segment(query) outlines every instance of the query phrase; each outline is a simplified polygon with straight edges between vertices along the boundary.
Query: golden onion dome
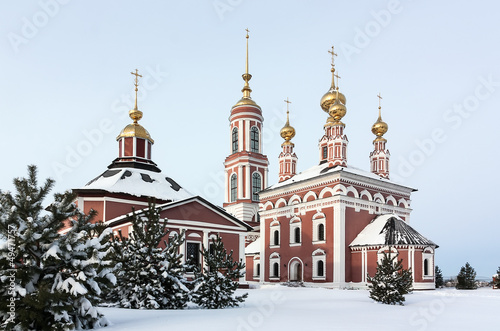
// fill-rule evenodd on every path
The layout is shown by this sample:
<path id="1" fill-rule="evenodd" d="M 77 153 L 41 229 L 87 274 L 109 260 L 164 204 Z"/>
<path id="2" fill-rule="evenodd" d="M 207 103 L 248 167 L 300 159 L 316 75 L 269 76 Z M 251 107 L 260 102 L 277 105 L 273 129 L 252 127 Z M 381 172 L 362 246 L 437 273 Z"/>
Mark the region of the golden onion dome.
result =
<path id="1" fill-rule="evenodd" d="M 344 104 L 343 104 L 338 100 L 340 99 L 336 99 L 329 109 L 328 112 L 331 118 L 333 118 L 334 122 L 335 123 L 340 122 L 340 121 L 346 114 L 347 110 Z"/>
<path id="2" fill-rule="evenodd" d="M 260 108 L 256 103 L 257 102 L 253 101 L 249 96 L 248 98 L 242 97 L 233 107 L 233 108 L 239 106 L 245 105 L 249 105 L 256 106 Z"/>
<path id="3" fill-rule="evenodd" d="M 388 124 L 383 121 L 382 120 L 380 114 L 378 120 L 374 123 L 371 130 L 373 134 L 377 136 L 376 140 L 383 140 L 382 136 L 388 131 Z"/>
<path id="4" fill-rule="evenodd" d="M 339 92 L 338 91 L 335 86 L 334 79 L 334 75 L 335 69 L 333 68 L 331 69 L 332 75 L 332 81 L 330 89 L 323 95 L 320 101 L 320 105 L 323 110 L 327 113 L 328 113 L 331 105 L 332 105 L 338 98 L 341 103 L 345 105 L 346 103 L 346 99 L 345 95 Z"/>
<path id="5" fill-rule="evenodd" d="M 292 144 L 293 145 L 290 141 L 295 135 L 296 133 L 295 129 L 289 124 L 288 115 L 288 111 L 287 113 L 287 121 L 284 127 L 280 130 L 280 134 L 283 139 L 285 139 L 285 143 L 284 141 L 283 145 L 288 145 Z"/>
<path id="6" fill-rule="evenodd" d="M 127 125 L 120 133 L 117 138 L 117 140 L 124 137 L 134 137 L 146 139 L 150 141 L 152 143 L 154 143 L 154 141 L 151 137 L 147 130 L 144 127 L 137 123 L 134 123 Z"/>

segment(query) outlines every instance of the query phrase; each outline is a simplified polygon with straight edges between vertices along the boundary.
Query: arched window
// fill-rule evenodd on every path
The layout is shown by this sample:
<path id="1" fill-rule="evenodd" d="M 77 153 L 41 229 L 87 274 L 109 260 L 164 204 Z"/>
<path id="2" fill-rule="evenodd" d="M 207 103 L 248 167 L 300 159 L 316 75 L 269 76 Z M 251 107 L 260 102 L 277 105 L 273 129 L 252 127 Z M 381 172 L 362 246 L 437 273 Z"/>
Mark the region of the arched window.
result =
<path id="1" fill-rule="evenodd" d="M 234 127 L 232 131 L 232 153 L 236 153 L 238 150 L 238 128 L 236 127 Z"/>
<path id="2" fill-rule="evenodd" d="M 253 126 L 251 129 L 250 134 L 251 152 L 259 153 L 259 131 L 257 127 Z"/>
<path id="3" fill-rule="evenodd" d="M 259 193 L 261 190 L 261 176 L 259 173 L 255 172 L 252 176 L 252 200 L 257 201 L 259 201 L 258 191 Z"/>
<path id="4" fill-rule="evenodd" d="M 274 241 L 273 239 L 273 245 L 279 245 L 279 230 L 275 230 L 273 234 L 274 238 L 273 237 Z"/>
<path id="5" fill-rule="evenodd" d="M 322 149 L 322 155 L 323 153 L 322 158 L 325 159 L 326 159 L 328 155 L 327 151 L 327 147 L 325 145 Z"/>
<path id="6" fill-rule="evenodd" d="M 273 277 L 279 277 L 279 265 L 276 261 L 273 265 Z"/>
<path id="7" fill-rule="evenodd" d="M 428 276 L 429 274 L 429 263 L 428 259 L 425 259 L 424 262 L 424 276 Z"/>
<path id="8" fill-rule="evenodd" d="M 317 261 L 317 276 L 319 277 L 323 277 L 324 275 L 324 262 L 322 260 L 318 260 L 320 261 Z"/>
<path id="9" fill-rule="evenodd" d="M 325 240 L 325 228 L 324 224 L 319 224 L 318 227 L 318 240 L 321 241 Z"/>
<path id="10" fill-rule="evenodd" d="M 294 230 L 294 239 L 295 243 L 300 243 L 300 227 L 296 227 Z"/>
<path id="11" fill-rule="evenodd" d="M 237 197 L 237 178 L 236 174 L 234 174 L 231 176 L 230 185 L 230 202 L 232 202 L 236 201 Z"/>

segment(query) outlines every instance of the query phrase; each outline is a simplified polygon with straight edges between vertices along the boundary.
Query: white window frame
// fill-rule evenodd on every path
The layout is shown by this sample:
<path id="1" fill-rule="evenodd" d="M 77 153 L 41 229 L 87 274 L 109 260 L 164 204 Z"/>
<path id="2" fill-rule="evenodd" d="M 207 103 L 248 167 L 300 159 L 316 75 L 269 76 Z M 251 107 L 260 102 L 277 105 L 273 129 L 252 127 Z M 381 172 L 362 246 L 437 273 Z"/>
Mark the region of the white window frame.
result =
<path id="1" fill-rule="evenodd" d="M 294 247 L 301 246 L 303 241 L 302 224 L 302 220 L 298 217 L 293 217 L 290 221 L 289 245 L 289 247 Z M 300 242 L 295 242 L 295 229 L 299 227 L 300 235 Z"/>
<path id="2" fill-rule="evenodd" d="M 272 280 L 280 280 L 281 269 L 280 264 L 280 256 L 279 254 L 275 252 L 270 255 L 269 264 L 269 279 Z M 274 267 L 274 263 L 278 263 L 278 274 L 276 277 L 273 272 Z"/>
<path id="3" fill-rule="evenodd" d="M 322 244 L 326 243 L 326 220 L 323 216 L 322 218 L 315 219 L 314 218 L 312 222 L 313 230 L 313 245 L 316 244 Z M 325 239 L 323 240 L 319 240 L 319 233 L 318 228 L 320 224 L 323 224 L 325 231 L 324 230 Z"/>
<path id="4" fill-rule="evenodd" d="M 258 279 L 260 278 L 260 274 L 257 274 L 257 265 L 260 265 L 260 258 L 258 256 L 254 256 L 253 263 L 253 277 L 254 279 Z M 261 272 L 263 271 L 261 270 L 260 270 Z"/>
<path id="5" fill-rule="evenodd" d="M 312 254 L 312 279 L 315 280 L 326 280 L 326 269 L 327 271 L 326 264 L 326 255 L 325 251 L 321 249 L 316 249 Z M 322 261 L 323 263 L 323 276 L 319 276 L 318 274 L 318 270 L 317 265 L 318 261 Z"/>
<path id="6" fill-rule="evenodd" d="M 422 278 L 425 279 L 434 279 L 434 250 L 430 247 L 428 247 L 423 250 L 422 255 Z M 428 261 L 428 268 L 429 274 L 427 275 L 424 274 L 425 268 L 424 269 L 424 265 L 426 258 Z"/>
<path id="7" fill-rule="evenodd" d="M 269 248 L 278 248 L 280 247 L 281 239 L 281 234 L 280 223 L 276 220 L 275 220 L 270 223 Z M 279 233 L 278 239 L 278 243 L 276 246 L 274 243 L 274 232 L 276 229 Z"/>

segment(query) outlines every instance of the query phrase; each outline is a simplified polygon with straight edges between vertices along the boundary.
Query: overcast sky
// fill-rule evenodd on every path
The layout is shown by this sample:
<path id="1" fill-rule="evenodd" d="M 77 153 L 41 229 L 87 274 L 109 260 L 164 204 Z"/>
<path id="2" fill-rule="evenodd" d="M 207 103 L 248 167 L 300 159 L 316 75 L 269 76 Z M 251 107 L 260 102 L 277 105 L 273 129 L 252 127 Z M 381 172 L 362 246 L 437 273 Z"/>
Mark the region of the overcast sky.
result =
<path id="1" fill-rule="evenodd" d="M 38 164 L 40 178 L 55 178 L 57 192 L 80 187 L 104 171 L 118 153 L 116 137 L 129 122 L 128 111 L 133 105 L 133 77 L 129 72 L 137 68 L 141 74 L 139 108 L 145 113 L 141 123 L 154 139 L 153 158 L 163 171 L 188 190 L 221 205 L 223 201 L 223 162 L 229 151 L 229 112 L 242 95 L 245 49 L 245 28 L 250 29 L 250 65 L 252 97 L 262 108 L 265 119 L 264 150 L 270 161 L 270 185 L 277 181 L 277 160 L 282 140 L 278 134 L 285 121 L 285 98 L 290 98 L 291 123 L 297 130 L 295 142 L 299 172 L 318 163 L 318 144 L 327 117 L 319 105 L 320 98 L 330 87 L 330 56 L 327 51 L 334 45 L 341 90 L 347 97 L 346 133 L 349 139 L 348 164 L 369 171 L 369 155 L 374 137 L 369 128 L 377 120 L 378 92 L 382 95 L 382 117 L 388 124 L 387 145 L 391 153 L 391 178 L 419 190 L 413 194 L 411 225 L 439 245 L 435 259 L 446 276 L 456 275 L 464 263 L 469 261 L 481 277 L 490 277 L 500 264 L 497 214 L 493 207 L 498 206 L 499 160 L 498 156 L 500 87 L 500 5 L 493 1 L 270 1 L 228 0 L 187 1 L 98 1 L 38 0 L 0 2 L 0 109 L 3 132 L 0 189 L 12 190 L 12 178 L 26 175 L 27 164 Z"/>

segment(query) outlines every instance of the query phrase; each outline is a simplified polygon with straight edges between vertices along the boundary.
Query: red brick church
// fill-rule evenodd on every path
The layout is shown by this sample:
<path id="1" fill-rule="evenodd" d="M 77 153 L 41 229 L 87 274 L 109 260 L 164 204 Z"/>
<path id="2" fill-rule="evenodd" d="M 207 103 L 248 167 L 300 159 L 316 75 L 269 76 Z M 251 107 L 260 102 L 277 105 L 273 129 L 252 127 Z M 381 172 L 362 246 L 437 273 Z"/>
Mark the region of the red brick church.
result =
<path id="1" fill-rule="evenodd" d="M 248 37 L 247 33 L 247 70 L 243 77 L 245 82 L 242 99 L 232 107 L 230 118 L 231 153 L 226 159 L 226 209 L 244 222 L 256 222 L 252 239 L 257 239 L 246 247 L 247 281 L 274 282 L 302 281 L 308 284 L 338 288 L 353 287 L 367 287 L 367 274 L 374 275 L 378 260 L 389 250 L 403 260 L 404 267 L 412 270 L 415 289 L 434 289 L 434 251 L 438 246 L 420 234 L 409 225 L 411 209 L 411 194 L 415 189 L 394 182 L 389 179 L 389 152 L 386 148 L 387 140 L 382 136 L 388 131 L 388 125 L 382 121 L 380 103 L 378 119 L 372 127 L 374 148 L 370 155 L 370 172 L 348 165 L 347 154 L 348 139 L 342 119 L 347 113 L 346 98 L 335 84 L 334 52 L 332 46 L 332 82 L 329 91 L 321 98 L 320 106 L 327 115 L 322 134 L 318 129 L 318 163 L 297 175 L 297 158 L 292 141 L 296 130 L 289 124 L 288 111 L 286 123 L 280 133 L 284 140 L 278 160 L 279 164 L 278 182 L 268 187 L 267 166 L 267 157 L 263 154 L 260 137 L 263 126 L 262 110 L 250 96 L 248 65 Z"/>

